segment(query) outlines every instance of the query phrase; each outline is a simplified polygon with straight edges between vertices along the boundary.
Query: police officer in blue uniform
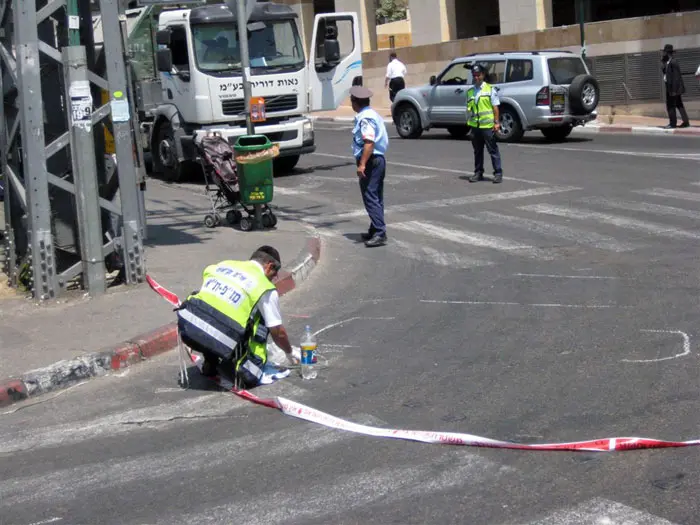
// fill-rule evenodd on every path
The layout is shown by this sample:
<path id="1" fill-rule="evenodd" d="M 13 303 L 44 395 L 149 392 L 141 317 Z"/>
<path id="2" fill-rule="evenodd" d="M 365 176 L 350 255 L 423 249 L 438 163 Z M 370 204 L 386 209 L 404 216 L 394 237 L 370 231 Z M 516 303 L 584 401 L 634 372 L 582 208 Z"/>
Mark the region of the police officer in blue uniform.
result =
<path id="1" fill-rule="evenodd" d="M 365 207 L 371 222 L 368 232 L 362 235 L 366 247 L 377 247 L 387 243 L 386 227 L 384 216 L 384 181 L 386 169 L 385 155 L 387 151 L 389 142 L 388 133 L 383 119 L 375 110 L 370 107 L 370 100 L 373 93 L 364 86 L 355 86 L 350 89 L 351 102 L 353 109 L 357 114 L 354 121 L 352 150 L 357 164 L 357 173 Z"/>

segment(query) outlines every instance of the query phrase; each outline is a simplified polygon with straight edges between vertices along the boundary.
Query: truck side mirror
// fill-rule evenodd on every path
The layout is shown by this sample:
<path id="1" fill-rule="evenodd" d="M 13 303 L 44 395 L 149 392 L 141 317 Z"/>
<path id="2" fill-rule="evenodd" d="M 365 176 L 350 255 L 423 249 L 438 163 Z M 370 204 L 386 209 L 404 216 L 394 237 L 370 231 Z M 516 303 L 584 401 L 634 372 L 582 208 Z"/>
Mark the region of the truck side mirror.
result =
<path id="1" fill-rule="evenodd" d="M 156 32 L 156 44 L 161 45 L 170 46 L 171 42 L 171 32 L 168 28 L 164 30 L 160 30 Z"/>
<path id="2" fill-rule="evenodd" d="M 340 45 L 337 39 L 328 39 L 324 41 L 324 56 L 325 62 L 329 65 L 333 67 L 337 66 L 340 62 Z"/>
<path id="3" fill-rule="evenodd" d="M 156 56 L 157 66 L 159 72 L 170 73 L 173 67 L 172 60 L 172 53 L 170 49 L 159 49 Z"/>
<path id="4" fill-rule="evenodd" d="M 436 85 L 437 83 L 437 79 L 435 75 L 432 75 L 429 80 L 431 86 Z"/>

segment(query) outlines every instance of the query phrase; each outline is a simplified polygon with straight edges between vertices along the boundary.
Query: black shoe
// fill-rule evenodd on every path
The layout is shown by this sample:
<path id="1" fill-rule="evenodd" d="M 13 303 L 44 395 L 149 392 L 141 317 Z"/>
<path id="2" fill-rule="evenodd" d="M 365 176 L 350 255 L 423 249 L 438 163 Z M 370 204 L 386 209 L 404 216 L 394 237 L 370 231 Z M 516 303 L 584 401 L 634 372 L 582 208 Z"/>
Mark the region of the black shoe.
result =
<path id="1" fill-rule="evenodd" d="M 202 375 L 209 377 L 214 377 L 218 374 L 217 367 L 216 363 L 206 360 L 205 361 L 202 367 Z"/>
<path id="2" fill-rule="evenodd" d="M 377 247 L 385 245 L 387 241 L 387 236 L 380 234 L 376 234 L 370 239 L 365 242 L 365 246 L 369 248 L 373 247 Z"/>
<path id="3" fill-rule="evenodd" d="M 503 178 L 502 174 L 499 174 L 495 175 L 492 182 L 494 183 L 492 184 L 498 184 L 502 182 L 502 178 Z"/>
<path id="4" fill-rule="evenodd" d="M 484 178 L 482 174 L 475 174 L 469 178 L 468 179 L 469 182 L 472 183 L 482 181 L 484 180 Z"/>
<path id="5" fill-rule="evenodd" d="M 678 127 L 681 128 L 688 128 L 690 127 L 690 123 L 688 122 L 684 122 Z"/>
<path id="6" fill-rule="evenodd" d="M 361 234 L 361 237 L 362 241 L 367 241 L 369 240 L 374 236 L 375 232 L 371 230 L 369 232 Z"/>
<path id="7" fill-rule="evenodd" d="M 674 129 L 678 126 L 674 125 L 668 124 L 670 125 L 665 126 L 663 129 Z"/>

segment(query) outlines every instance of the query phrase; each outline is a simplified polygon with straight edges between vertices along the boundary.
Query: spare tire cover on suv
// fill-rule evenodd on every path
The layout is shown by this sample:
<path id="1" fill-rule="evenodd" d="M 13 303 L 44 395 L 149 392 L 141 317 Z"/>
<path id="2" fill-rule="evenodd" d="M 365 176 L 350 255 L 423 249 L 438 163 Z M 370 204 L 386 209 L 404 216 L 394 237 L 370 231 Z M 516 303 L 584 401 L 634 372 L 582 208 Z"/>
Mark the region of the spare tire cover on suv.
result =
<path id="1" fill-rule="evenodd" d="M 600 90 L 598 82 L 592 75 L 582 74 L 575 77 L 572 81 L 569 87 L 569 102 L 572 112 L 576 114 L 588 114 L 594 111 L 598 105 L 600 98 Z"/>

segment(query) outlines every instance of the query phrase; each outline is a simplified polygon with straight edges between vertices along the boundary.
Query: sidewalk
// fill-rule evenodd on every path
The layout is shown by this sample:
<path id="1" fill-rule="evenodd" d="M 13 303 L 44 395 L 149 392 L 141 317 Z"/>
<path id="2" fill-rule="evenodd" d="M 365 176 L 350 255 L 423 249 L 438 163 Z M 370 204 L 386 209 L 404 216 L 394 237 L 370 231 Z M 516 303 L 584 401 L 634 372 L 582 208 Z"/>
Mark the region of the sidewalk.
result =
<path id="1" fill-rule="evenodd" d="M 176 342 L 175 317 L 171 307 L 145 284 L 133 287 L 117 286 L 101 298 L 91 299 L 78 290 L 70 296 L 43 305 L 21 297 L 5 286 L 5 275 L 0 275 L 0 405 L 65 387 L 77 381 L 118 369 L 173 348 Z M 207 230 L 203 224 L 208 202 L 204 196 L 192 193 L 193 188 L 170 186 L 152 179 L 147 190 L 148 236 L 145 247 L 147 271 L 154 279 L 183 298 L 201 285 L 201 275 L 205 266 L 227 258 L 246 259 L 262 244 L 272 245 L 280 251 L 284 270 L 276 284 L 281 294 L 288 292 L 313 269 L 320 256 L 320 240 L 308 228 L 281 219 L 275 229 L 243 233 L 226 225 Z"/>
<path id="2" fill-rule="evenodd" d="M 617 115 L 613 117 L 599 114 L 596 120 L 582 127 L 575 128 L 575 132 L 584 133 L 611 132 L 618 133 L 647 134 L 670 134 L 700 137 L 700 122 L 691 122 L 691 128 L 667 130 L 662 128 L 668 124 L 668 119 L 660 118 L 630 115 Z M 341 106 L 335 111 L 313 113 L 311 117 L 317 121 L 336 122 L 352 122 L 355 114 L 350 106 Z M 385 118 L 387 123 L 392 124 L 390 108 L 374 108 Z"/>

